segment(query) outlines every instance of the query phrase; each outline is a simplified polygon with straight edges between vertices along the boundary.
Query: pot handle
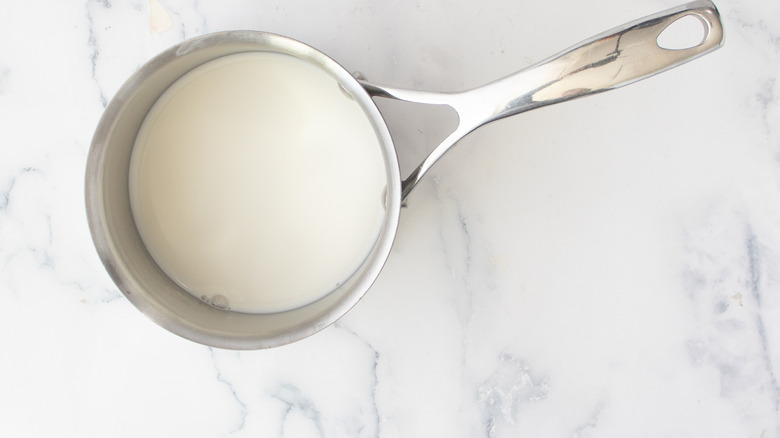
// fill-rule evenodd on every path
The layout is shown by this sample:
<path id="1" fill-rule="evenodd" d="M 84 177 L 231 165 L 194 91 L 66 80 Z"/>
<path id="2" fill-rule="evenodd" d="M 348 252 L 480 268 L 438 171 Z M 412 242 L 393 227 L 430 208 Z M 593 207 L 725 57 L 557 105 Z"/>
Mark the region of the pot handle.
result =
<path id="1" fill-rule="evenodd" d="M 598 93 L 629 84 L 680 65 L 719 48 L 724 42 L 722 25 L 717 8 L 710 0 L 699 0 L 634 21 L 591 38 L 557 55 L 514 74 L 471 90 L 451 93 L 434 93 L 385 87 L 360 81 L 371 96 L 397 99 L 416 103 L 449 105 L 457 111 L 460 125 L 403 181 L 402 200 L 406 197 L 435 162 L 460 139 L 477 128 L 490 122 L 533 109 Z M 691 16 L 697 18 L 703 25 L 704 35 L 700 43 L 688 48 L 670 49 L 659 46 L 658 38 L 669 26 L 682 18 Z"/>

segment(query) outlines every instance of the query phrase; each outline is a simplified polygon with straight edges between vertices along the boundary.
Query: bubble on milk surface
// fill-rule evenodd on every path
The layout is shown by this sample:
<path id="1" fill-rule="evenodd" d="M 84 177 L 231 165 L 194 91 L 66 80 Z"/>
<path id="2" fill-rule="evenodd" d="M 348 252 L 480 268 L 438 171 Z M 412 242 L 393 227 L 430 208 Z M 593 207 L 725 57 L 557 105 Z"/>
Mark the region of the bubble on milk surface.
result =
<path id="1" fill-rule="evenodd" d="M 200 299 L 204 302 L 214 307 L 225 310 L 230 310 L 228 298 L 223 295 L 218 294 L 210 297 L 206 295 L 201 295 Z"/>
<path id="2" fill-rule="evenodd" d="M 215 307 L 222 309 L 229 309 L 229 303 L 228 298 L 223 295 L 218 295 L 213 296 L 210 301 L 210 304 Z"/>

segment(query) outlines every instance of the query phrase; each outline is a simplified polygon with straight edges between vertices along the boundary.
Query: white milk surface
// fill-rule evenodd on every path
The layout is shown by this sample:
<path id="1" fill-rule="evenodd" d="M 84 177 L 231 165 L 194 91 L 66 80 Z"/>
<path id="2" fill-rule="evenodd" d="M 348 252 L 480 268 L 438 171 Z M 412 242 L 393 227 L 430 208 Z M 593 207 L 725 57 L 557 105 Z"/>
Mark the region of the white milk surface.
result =
<path id="1" fill-rule="evenodd" d="M 384 218 L 385 167 L 379 141 L 362 108 L 342 91 L 334 78 L 312 65 L 291 56 L 266 52 L 249 52 L 219 58 L 202 65 L 179 79 L 160 97 L 146 117 L 135 142 L 130 171 L 130 197 L 134 218 L 143 240 L 154 259 L 169 276 L 195 296 L 217 306 L 248 313 L 278 312 L 302 306 L 326 295 L 353 274 L 374 245 Z"/>

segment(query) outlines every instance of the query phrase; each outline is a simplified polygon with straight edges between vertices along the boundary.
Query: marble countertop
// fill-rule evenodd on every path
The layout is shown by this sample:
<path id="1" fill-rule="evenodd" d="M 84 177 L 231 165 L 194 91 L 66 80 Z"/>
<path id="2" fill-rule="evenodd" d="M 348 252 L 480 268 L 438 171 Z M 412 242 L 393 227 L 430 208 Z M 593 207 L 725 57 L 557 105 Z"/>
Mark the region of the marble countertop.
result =
<path id="1" fill-rule="evenodd" d="M 408 199 L 392 254 L 379 279 L 363 300 L 336 324 L 298 343 L 264 351 L 229 351 L 205 347 L 177 337 L 149 321 L 117 291 L 93 250 L 84 210 L 83 187 L 85 161 L 94 129 L 107 102 L 130 74 L 158 52 L 189 37 L 226 29 L 257 29 L 283 34 L 309 43 L 371 80 L 393 86 L 437 91 L 465 89 L 514 72 L 608 28 L 677 5 L 673 0 L 563 2 L 414 0 L 410 1 L 74 0 L 57 2 L 3 2 L 0 15 L 0 348 L 0 436 L 217 437 L 780 437 L 780 82 L 780 2 L 717 0 L 726 28 L 726 46 L 701 59 L 626 88 L 535 111 L 489 125 L 463 140 L 432 169 Z M 435 136 L 419 109 L 386 107 L 405 175 L 420 160 Z"/>

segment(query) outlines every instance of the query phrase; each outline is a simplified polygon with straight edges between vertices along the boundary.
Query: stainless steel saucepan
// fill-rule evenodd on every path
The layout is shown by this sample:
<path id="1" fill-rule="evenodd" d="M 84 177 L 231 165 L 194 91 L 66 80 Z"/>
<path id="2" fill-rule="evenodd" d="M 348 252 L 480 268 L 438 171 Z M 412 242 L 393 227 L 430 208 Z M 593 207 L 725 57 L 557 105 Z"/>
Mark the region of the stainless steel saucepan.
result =
<path id="1" fill-rule="evenodd" d="M 468 91 L 448 93 L 433 93 L 392 88 L 360 81 L 328 56 L 305 44 L 279 35 L 252 31 L 225 32 L 206 35 L 186 41 L 163 52 L 141 68 L 127 81 L 108 105 L 96 131 L 89 155 L 86 173 L 86 206 L 93 240 L 106 269 L 124 295 L 141 311 L 161 326 L 181 336 L 206 345 L 234 349 L 259 349 L 283 345 L 309 336 L 333 323 L 357 303 L 378 276 L 390 252 L 398 224 L 402 201 L 437 160 L 461 138 L 487 123 L 536 108 L 593 94 L 626 85 L 694 59 L 718 48 L 723 42 L 723 32 L 718 11 L 709 0 L 691 3 L 627 24 L 587 40 L 551 58 L 510 76 Z M 130 156 L 139 127 L 153 104 L 172 83 L 197 66 L 222 56 L 249 51 L 273 52 L 291 55 L 318 67 L 334 78 L 361 106 L 374 128 L 384 156 L 387 185 L 385 219 L 380 233 L 369 255 L 352 277 L 322 299 L 296 309 L 272 314 L 247 314 L 213 307 L 189 294 L 163 273 L 146 250 L 133 220 L 128 191 L 128 176 Z M 373 100 L 375 96 L 425 104 L 448 105 L 457 110 L 459 125 L 409 176 L 402 180 L 393 142 L 384 120 Z M 684 17 L 696 17 L 704 28 L 702 41 L 689 48 L 671 49 L 659 47 L 658 37 L 669 25 Z"/>

